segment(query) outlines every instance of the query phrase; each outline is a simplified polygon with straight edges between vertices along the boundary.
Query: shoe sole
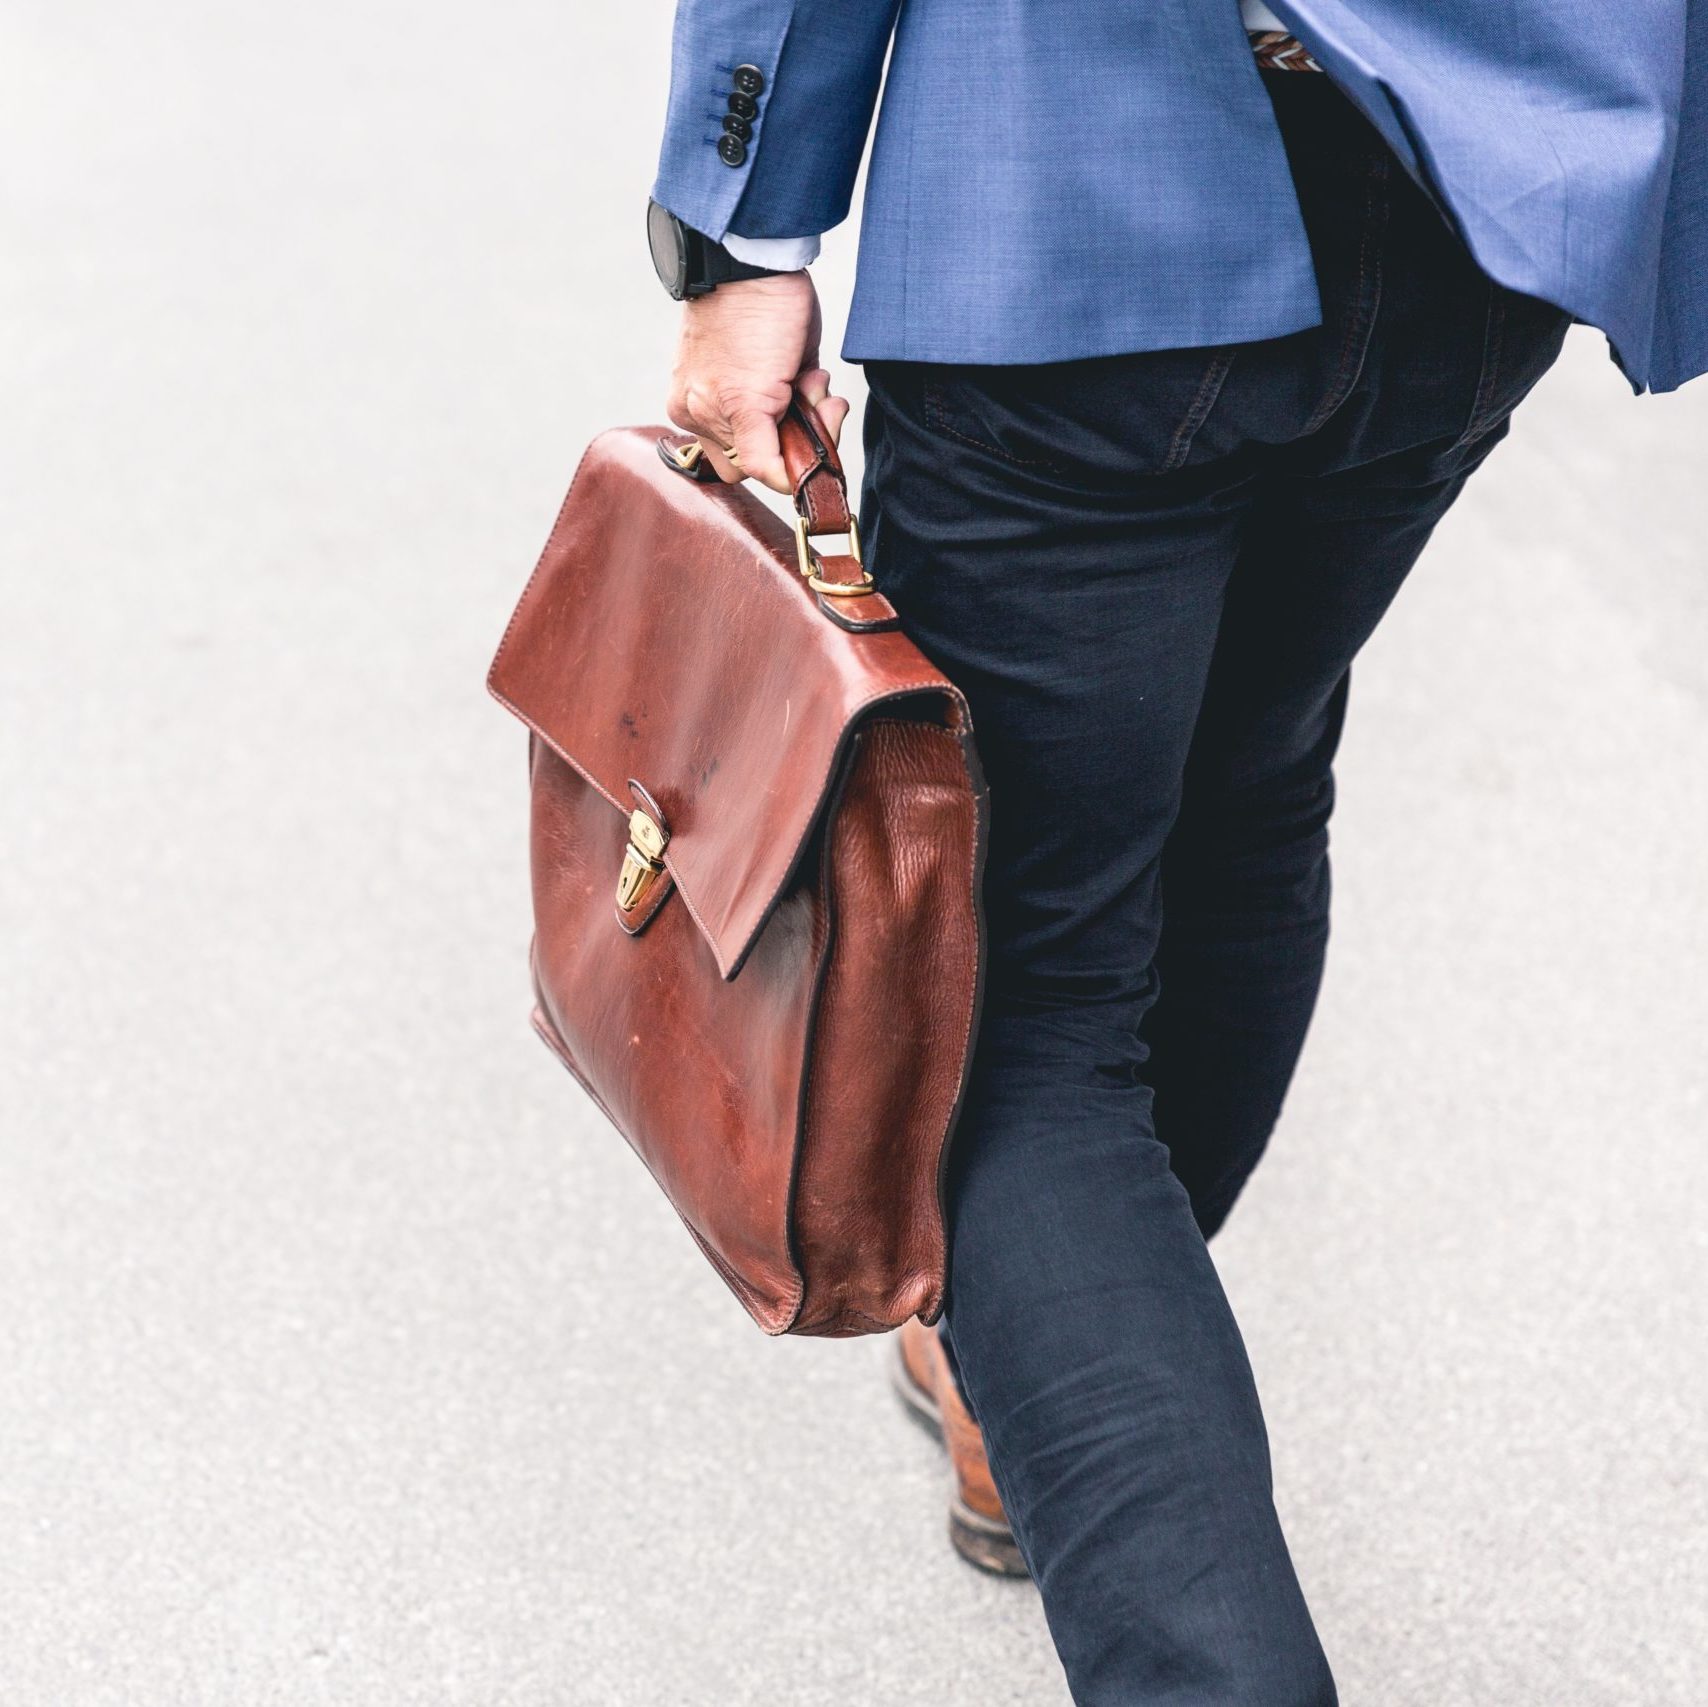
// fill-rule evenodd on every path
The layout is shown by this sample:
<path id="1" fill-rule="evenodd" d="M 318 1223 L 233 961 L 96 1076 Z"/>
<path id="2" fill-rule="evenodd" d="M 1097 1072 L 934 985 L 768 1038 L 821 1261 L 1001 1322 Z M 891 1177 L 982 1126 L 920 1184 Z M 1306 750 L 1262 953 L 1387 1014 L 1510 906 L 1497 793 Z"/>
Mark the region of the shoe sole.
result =
<path id="1" fill-rule="evenodd" d="M 962 1559 L 984 1573 L 1010 1579 L 1027 1579 L 1031 1575 L 1008 1525 L 996 1523 L 969 1508 L 956 1491 L 951 1494 L 948 1529 L 951 1546 Z M 908 1416 L 940 1445 L 945 1444 L 940 1408 L 934 1398 L 917 1384 L 899 1354 L 892 1365 L 891 1384 Z"/>

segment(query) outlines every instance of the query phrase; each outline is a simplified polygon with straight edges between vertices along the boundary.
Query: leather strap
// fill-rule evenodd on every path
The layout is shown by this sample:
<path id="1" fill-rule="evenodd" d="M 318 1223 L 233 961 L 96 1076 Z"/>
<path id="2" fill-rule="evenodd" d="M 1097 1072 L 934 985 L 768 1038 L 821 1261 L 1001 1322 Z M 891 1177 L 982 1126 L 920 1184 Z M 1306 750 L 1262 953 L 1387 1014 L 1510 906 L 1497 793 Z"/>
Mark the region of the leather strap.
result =
<path id="1" fill-rule="evenodd" d="M 815 533 L 846 532 L 851 522 L 845 475 L 835 448 L 813 406 L 796 390 L 778 428 L 782 455 L 798 512 Z"/>
<path id="2" fill-rule="evenodd" d="M 858 554 L 857 522 L 849 503 L 849 485 L 836 449 L 816 409 L 796 390 L 782 421 L 777 423 L 777 441 L 782 444 L 782 461 L 794 491 L 794 507 L 810 533 L 847 533 L 856 550 L 829 555 L 813 551 L 813 575 L 820 585 L 815 590 L 819 608 L 835 625 L 857 635 L 898 627 L 896 608 L 871 586 L 871 578 Z M 825 586 L 861 587 L 860 593 L 826 593 Z"/>
<path id="3" fill-rule="evenodd" d="M 798 515 L 804 519 L 809 534 L 853 533 L 858 526 L 848 501 L 846 479 L 837 451 L 814 407 L 797 389 L 779 426 L 779 440 Z M 870 578 L 857 554 L 815 554 L 815 577 L 820 583 L 864 589 L 853 596 L 816 591 L 821 612 L 850 632 L 871 632 L 897 627 L 898 615 L 888 601 L 871 589 Z"/>

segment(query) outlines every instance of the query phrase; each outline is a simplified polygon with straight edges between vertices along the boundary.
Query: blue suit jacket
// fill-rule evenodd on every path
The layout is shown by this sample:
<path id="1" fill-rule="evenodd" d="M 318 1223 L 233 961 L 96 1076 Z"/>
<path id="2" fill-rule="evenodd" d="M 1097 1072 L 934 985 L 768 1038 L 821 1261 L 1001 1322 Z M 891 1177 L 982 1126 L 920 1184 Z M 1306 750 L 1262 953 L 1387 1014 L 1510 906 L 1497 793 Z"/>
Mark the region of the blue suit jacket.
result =
<path id="1" fill-rule="evenodd" d="M 846 356 L 1015 364 L 1277 336 L 1319 323 L 1318 296 L 1284 150 L 1233 0 L 706 0 L 679 0 L 670 101 L 656 199 L 709 235 L 794 236 L 821 233 L 845 218 L 892 35 L 895 39 L 872 156 Z M 1457 222 L 1476 259 L 1501 283 L 1550 300 L 1605 331 L 1634 385 L 1671 390 L 1708 365 L 1708 0 L 1275 0 L 1271 2 Z M 746 63 L 765 78 L 748 140 L 719 152 L 734 68 Z"/>

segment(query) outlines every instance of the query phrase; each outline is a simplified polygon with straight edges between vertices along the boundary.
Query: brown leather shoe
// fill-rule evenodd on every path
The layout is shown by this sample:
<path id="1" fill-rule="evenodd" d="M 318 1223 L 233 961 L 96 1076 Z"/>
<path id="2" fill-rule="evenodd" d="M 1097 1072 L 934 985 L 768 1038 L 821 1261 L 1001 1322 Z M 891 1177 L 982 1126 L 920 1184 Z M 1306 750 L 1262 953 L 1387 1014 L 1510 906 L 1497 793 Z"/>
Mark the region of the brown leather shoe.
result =
<path id="1" fill-rule="evenodd" d="M 1007 1520 L 990 1472 L 982 1435 L 959 1392 L 936 1330 L 912 1318 L 899 1329 L 899 1352 L 894 1375 L 896 1391 L 911 1415 L 946 1445 L 954 1477 L 949 1524 L 950 1541 L 962 1558 L 986 1572 L 1008 1577 L 1024 1577 L 1029 1574 Z"/>

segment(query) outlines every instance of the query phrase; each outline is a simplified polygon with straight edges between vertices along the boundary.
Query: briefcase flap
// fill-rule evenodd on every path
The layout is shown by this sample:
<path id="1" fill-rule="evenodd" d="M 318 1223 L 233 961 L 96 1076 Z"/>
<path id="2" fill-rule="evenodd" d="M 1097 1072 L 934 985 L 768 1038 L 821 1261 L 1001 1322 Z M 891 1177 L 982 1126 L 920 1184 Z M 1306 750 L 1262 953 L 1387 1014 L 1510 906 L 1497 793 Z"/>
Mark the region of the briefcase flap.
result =
<path id="1" fill-rule="evenodd" d="M 686 479 L 658 455 L 662 428 L 632 428 L 605 433 L 590 446 L 492 664 L 489 690 L 627 818 L 636 802 L 631 779 L 658 805 L 668 839 L 661 858 L 727 979 L 735 977 L 788 881 L 834 784 L 851 734 L 863 716 L 886 700 L 917 700 L 912 708 L 961 729 L 967 716 L 961 696 L 898 629 L 853 633 L 831 620 L 799 573 L 795 533 L 748 490 Z"/>

